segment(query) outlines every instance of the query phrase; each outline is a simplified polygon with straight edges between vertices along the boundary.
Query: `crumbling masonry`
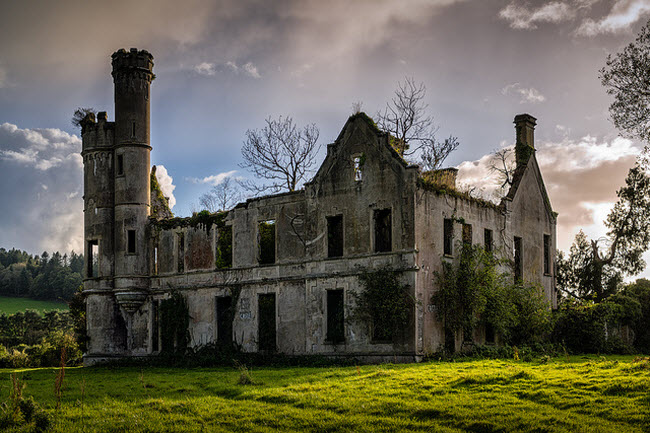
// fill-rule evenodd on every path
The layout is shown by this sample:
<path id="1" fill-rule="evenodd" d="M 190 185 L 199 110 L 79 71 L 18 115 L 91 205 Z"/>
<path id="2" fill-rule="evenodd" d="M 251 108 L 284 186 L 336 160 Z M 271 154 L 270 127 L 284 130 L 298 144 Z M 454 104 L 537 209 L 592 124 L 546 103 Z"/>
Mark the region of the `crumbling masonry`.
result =
<path id="1" fill-rule="evenodd" d="M 434 273 L 440 270 L 442 261 L 457 258 L 459 241 L 478 243 L 510 255 L 518 278 L 539 284 L 552 306 L 556 306 L 555 277 L 556 215 L 552 210 L 535 156 L 534 139 L 535 118 L 526 114 L 515 116 L 517 165 L 513 187 L 498 206 L 455 192 L 455 168 L 432 173 L 437 188 L 424 181 L 417 166 L 408 164 L 390 147 L 388 139 L 363 113 L 349 117 L 336 141 L 328 146 L 325 159 L 312 181 L 298 191 L 247 200 L 225 214 L 199 214 L 191 218 L 173 218 L 150 170 L 150 85 L 153 79 L 153 56 L 146 51 L 119 50 L 111 56 L 115 91 L 115 122 L 109 122 L 105 112 L 88 116 L 82 121 L 86 266 L 84 292 L 87 302 L 87 330 L 90 337 L 85 364 L 117 357 L 150 356 L 164 349 L 165 335 L 160 313 L 161 302 L 177 291 L 186 300 L 189 312 L 189 345 L 197 346 L 215 342 L 234 343 L 245 351 L 275 351 L 287 354 L 310 354 L 364 357 L 369 360 L 415 360 L 445 344 L 445 335 L 430 299 L 435 290 Z M 360 289 L 359 275 L 364 271 L 385 267 L 396 270 L 415 298 L 408 327 L 396 340 L 378 339 L 374 324 L 353 318 L 354 293 Z M 486 330 L 477 329 L 473 338 L 475 342 L 485 342 Z M 458 349 L 462 344 L 462 335 L 450 336 Z"/>

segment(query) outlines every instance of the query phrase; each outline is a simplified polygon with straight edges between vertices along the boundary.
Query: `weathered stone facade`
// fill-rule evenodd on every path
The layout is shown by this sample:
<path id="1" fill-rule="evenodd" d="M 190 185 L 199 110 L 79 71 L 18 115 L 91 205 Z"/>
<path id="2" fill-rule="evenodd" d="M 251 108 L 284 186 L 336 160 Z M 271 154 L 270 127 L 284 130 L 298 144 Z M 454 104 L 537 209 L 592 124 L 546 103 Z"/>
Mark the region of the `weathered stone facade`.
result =
<path id="1" fill-rule="evenodd" d="M 327 156 L 314 178 L 299 191 L 246 200 L 226 214 L 171 218 L 158 191 L 151 191 L 149 153 L 149 86 L 153 77 L 153 58 L 148 52 L 133 50 L 113 53 L 116 121 L 108 123 L 105 113 L 87 117 L 82 123 L 87 274 L 83 284 L 87 302 L 88 349 L 86 363 L 117 357 L 152 355 L 163 349 L 159 310 L 161 301 L 177 290 L 187 301 L 190 320 L 189 329 L 190 345 L 197 346 L 218 341 L 236 343 L 243 351 L 273 350 L 288 354 L 346 355 L 369 359 L 414 360 L 439 348 L 446 338 L 429 299 L 435 290 L 434 273 L 441 270 L 441 260 L 455 260 L 455 241 L 470 235 L 472 243 L 486 243 L 511 257 L 517 249 L 518 271 L 522 279 L 538 283 L 553 306 L 556 302 L 554 274 L 556 218 L 550 206 L 535 156 L 533 134 L 536 119 L 528 115 L 516 116 L 518 166 L 510 193 L 498 206 L 454 192 L 455 169 L 434 173 L 440 188 L 432 189 L 423 183 L 417 166 L 407 164 L 389 145 L 389 139 L 362 113 L 349 118 L 335 142 L 327 146 Z M 398 271 L 416 301 L 409 325 L 398 341 L 373 341 L 372 324 L 351 317 L 361 272 L 386 267 Z M 486 337 L 479 329 L 474 339 L 480 342 Z M 340 325 L 335 338 L 332 324 Z M 458 347 L 463 336 L 456 336 Z"/>

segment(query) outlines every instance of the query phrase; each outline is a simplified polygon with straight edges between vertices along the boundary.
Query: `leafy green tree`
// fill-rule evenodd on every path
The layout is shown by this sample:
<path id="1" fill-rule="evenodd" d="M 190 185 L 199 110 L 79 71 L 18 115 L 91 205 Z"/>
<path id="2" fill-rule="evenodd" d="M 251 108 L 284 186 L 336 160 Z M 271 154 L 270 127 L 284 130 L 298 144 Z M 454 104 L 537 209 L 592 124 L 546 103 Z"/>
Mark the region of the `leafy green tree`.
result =
<path id="1" fill-rule="evenodd" d="M 606 61 L 606 66 L 600 70 L 600 77 L 602 84 L 607 88 L 607 93 L 614 96 L 614 101 L 609 108 L 611 117 L 616 127 L 626 136 L 646 141 L 650 140 L 650 20 L 641 30 L 636 39 L 621 51 L 613 56 L 609 55 Z"/>
<path id="2" fill-rule="evenodd" d="M 590 299 L 599 302 L 617 291 L 623 276 L 636 275 L 644 269 L 646 264 L 641 255 L 650 248 L 650 180 L 645 167 L 638 163 L 629 170 L 625 185 L 617 191 L 618 200 L 604 223 L 608 230 L 606 239 L 589 240 L 581 231 L 577 236 L 565 261 L 560 262 L 559 289 L 579 299 Z"/>

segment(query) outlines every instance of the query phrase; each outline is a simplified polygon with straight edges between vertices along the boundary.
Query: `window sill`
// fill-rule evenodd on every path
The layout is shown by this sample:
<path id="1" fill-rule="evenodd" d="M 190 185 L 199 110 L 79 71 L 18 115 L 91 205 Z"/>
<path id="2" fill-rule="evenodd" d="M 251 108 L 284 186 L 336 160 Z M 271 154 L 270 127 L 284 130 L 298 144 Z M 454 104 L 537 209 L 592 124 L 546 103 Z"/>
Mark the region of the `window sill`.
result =
<path id="1" fill-rule="evenodd" d="M 333 346 L 346 344 L 346 341 L 344 340 L 339 341 L 325 340 L 324 343 L 324 345 Z"/>

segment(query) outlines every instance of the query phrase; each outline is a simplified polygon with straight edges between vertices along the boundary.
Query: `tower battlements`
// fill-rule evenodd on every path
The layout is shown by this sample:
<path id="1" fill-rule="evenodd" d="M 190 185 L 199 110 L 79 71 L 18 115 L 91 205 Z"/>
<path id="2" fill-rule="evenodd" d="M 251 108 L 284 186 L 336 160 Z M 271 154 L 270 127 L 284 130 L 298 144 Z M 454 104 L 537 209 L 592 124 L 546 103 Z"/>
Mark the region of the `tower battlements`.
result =
<path id="1" fill-rule="evenodd" d="M 129 74 L 133 74 L 143 79 L 147 79 L 149 83 L 156 78 L 152 71 L 153 67 L 153 57 L 147 50 L 139 50 L 135 48 L 131 48 L 129 52 L 122 48 L 111 55 L 113 69 L 112 74 L 116 82 L 120 79 Z"/>

